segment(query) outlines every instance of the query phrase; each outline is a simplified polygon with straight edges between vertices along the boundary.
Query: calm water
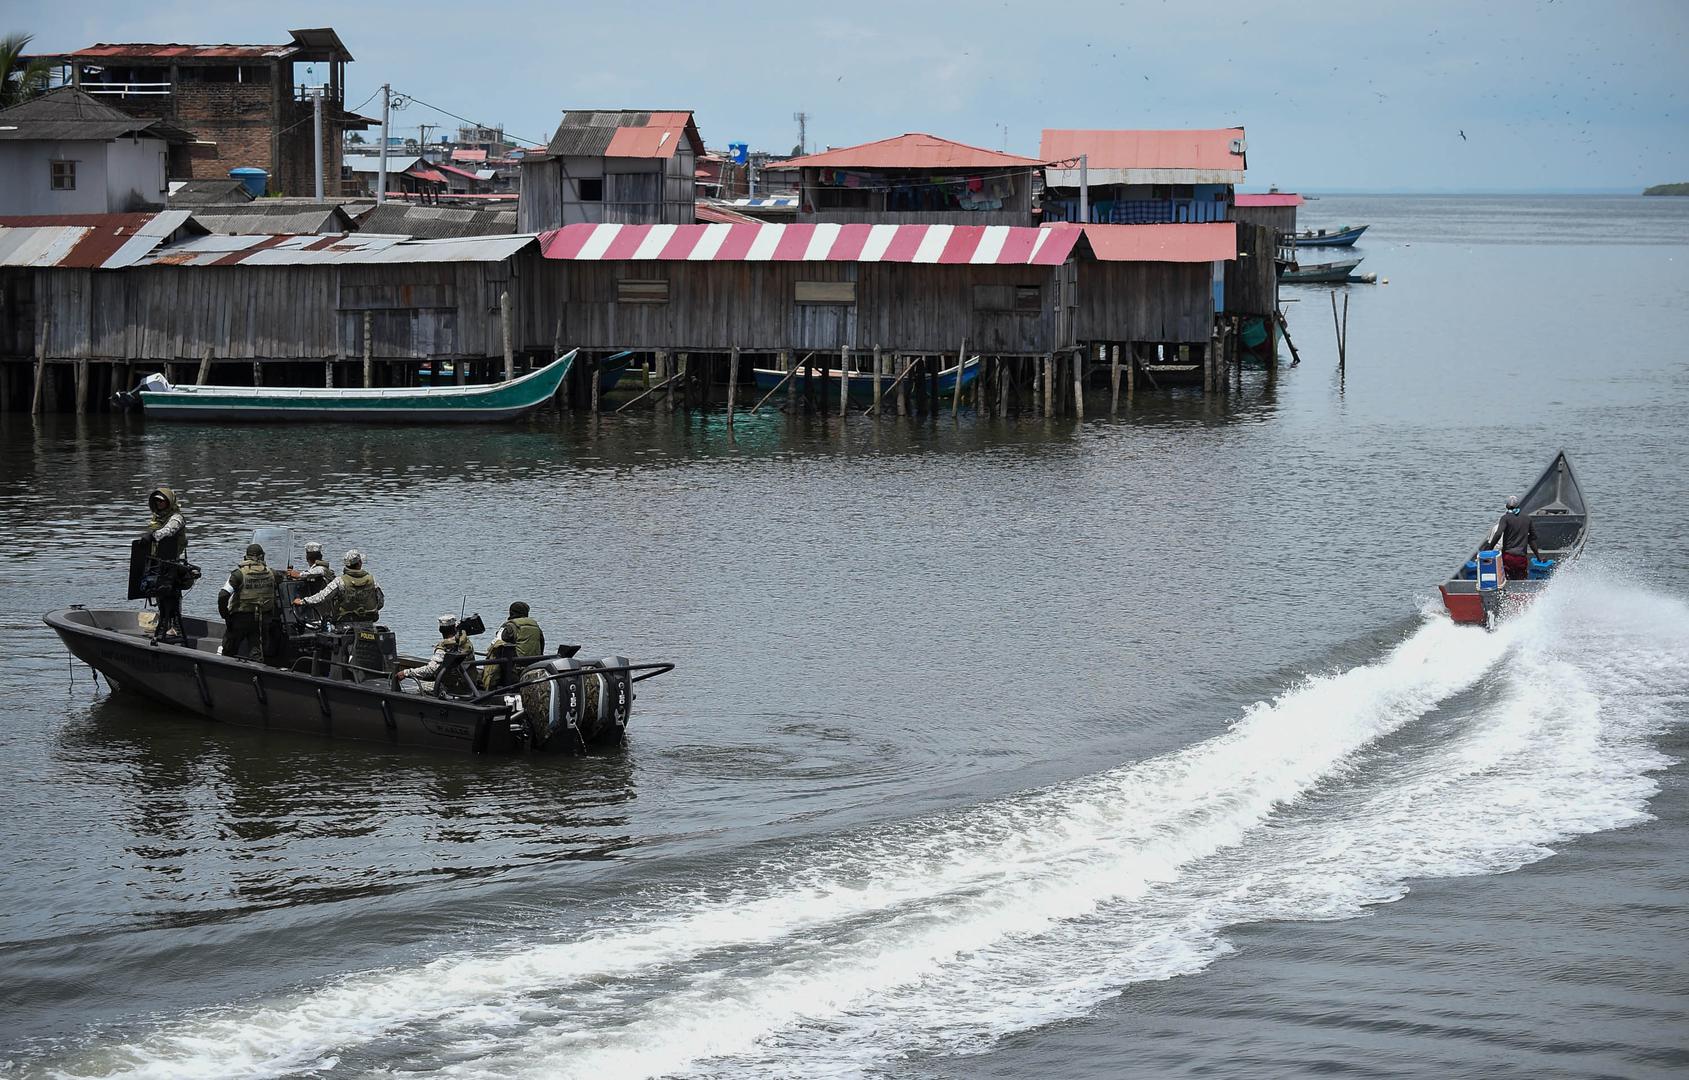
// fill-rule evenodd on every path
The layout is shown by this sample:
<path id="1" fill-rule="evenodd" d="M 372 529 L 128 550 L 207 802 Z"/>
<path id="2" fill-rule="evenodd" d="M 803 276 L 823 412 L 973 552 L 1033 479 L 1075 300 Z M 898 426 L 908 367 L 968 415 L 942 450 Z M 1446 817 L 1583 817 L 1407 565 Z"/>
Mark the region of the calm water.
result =
<path id="1" fill-rule="evenodd" d="M 0 615 L 14 659 L 1 669 L 0 1074 L 22 1076 L 1026 1077 L 1349 1075 L 1667 1077 L 1689 1062 L 1689 570 L 1676 553 L 1689 526 L 1681 461 L 1689 430 L 1689 199 L 1325 199 L 1304 207 L 1304 224 L 1373 223 L 1360 252 L 1389 285 L 1351 289 L 1349 371 L 1339 380 L 1326 290 L 1286 290 L 1303 365 L 1223 399 L 1147 394 L 1122 422 L 748 421 L 730 447 L 718 420 L 546 420 L 499 431 L 198 429 L 122 419 L 0 420 Z M 290 522 L 331 548 L 365 550 L 404 646 L 426 646 L 437 611 L 529 600 L 551 638 L 680 666 L 644 687 L 625 754 L 566 761 L 463 760 L 221 729 L 108 692 L 68 659 L 37 616 L 62 603 L 120 603 L 119 561 L 158 482 L 185 492 L 198 561 L 221 574 L 256 523 Z M 1570 451 L 1596 514 L 1589 556 L 1526 615 L 1490 636 L 1438 617 L 1433 584 L 1560 446 Z M 209 611 L 215 585 L 201 584 L 188 606 Z"/>

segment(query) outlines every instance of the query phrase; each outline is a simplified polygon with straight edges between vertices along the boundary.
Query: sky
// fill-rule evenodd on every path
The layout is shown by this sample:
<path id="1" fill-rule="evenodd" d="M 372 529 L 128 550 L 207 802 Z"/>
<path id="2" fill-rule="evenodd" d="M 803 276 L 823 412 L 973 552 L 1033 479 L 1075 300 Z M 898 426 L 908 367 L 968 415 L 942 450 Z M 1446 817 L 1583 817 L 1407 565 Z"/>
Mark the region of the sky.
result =
<path id="1" fill-rule="evenodd" d="M 283 4 L 0 0 L 0 31 L 33 33 L 32 51 L 67 51 L 97 42 L 284 43 L 292 27 L 333 26 L 356 58 L 348 67 L 347 106 L 356 106 L 389 81 L 397 92 L 542 144 L 568 108 L 691 109 L 710 148 L 738 141 L 783 154 L 799 141 L 794 112 L 808 112 L 808 148 L 843 146 L 915 131 L 1036 157 L 1042 128 L 1247 128 L 1248 188 L 1317 191 L 1622 191 L 1689 179 L 1689 0 L 1422 0 L 1392 5 L 1171 0 L 1069 0 L 1062 4 L 856 0 L 848 5 L 647 0 L 631 5 L 524 0 L 495 4 L 409 0 L 402 4 L 352 5 L 306 1 Z M 394 114 L 394 135 L 453 120 L 414 100 Z"/>

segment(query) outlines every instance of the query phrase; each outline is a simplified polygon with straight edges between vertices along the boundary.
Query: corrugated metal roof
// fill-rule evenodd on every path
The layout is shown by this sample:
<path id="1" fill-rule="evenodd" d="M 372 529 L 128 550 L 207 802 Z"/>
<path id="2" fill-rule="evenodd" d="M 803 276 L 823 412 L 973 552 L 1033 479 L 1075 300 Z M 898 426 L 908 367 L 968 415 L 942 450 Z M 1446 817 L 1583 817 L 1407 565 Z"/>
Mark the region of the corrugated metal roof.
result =
<path id="1" fill-rule="evenodd" d="M 379 154 L 365 155 L 346 154 L 343 158 L 344 167 L 353 173 L 379 175 L 380 167 Z M 403 154 L 389 152 L 387 168 L 389 176 L 408 171 L 423 160 L 419 155 Z"/>
<path id="2" fill-rule="evenodd" d="M 967 145 L 924 133 L 909 133 L 892 138 L 823 152 L 770 164 L 770 168 L 826 167 L 831 168 L 983 168 L 1036 167 L 1042 163 L 1036 160 Z"/>
<path id="3" fill-rule="evenodd" d="M 170 181 L 168 200 L 172 208 L 245 205 L 253 202 L 253 197 L 241 181 L 230 179 L 196 179 L 198 180 Z"/>
<path id="4" fill-rule="evenodd" d="M 1173 262 L 1177 263 L 1231 261 L 1237 258 L 1237 226 L 1231 222 L 1213 223 L 1144 224 L 1140 225 L 1082 225 L 1086 240 L 1094 256 L 1100 261 L 1141 262 Z M 1053 225 L 1048 228 L 1076 228 L 1071 225 Z"/>
<path id="5" fill-rule="evenodd" d="M 0 111 L 0 140 L 78 140 L 107 141 L 132 133 L 141 133 L 175 143 L 192 141 L 193 136 L 160 119 L 134 117 L 99 101 L 91 95 L 74 87 L 65 85 Z"/>
<path id="6" fill-rule="evenodd" d="M 505 261 L 536 240 L 533 234 L 411 241 L 403 237 L 362 233 L 338 236 L 204 236 L 156 250 L 142 265 L 193 266 L 371 265 L 376 264 Z"/>
<path id="7" fill-rule="evenodd" d="M 565 113 L 545 152 L 548 156 L 671 158 L 684 138 L 697 155 L 705 151 L 690 111 L 586 110 L 572 110 Z"/>
<path id="8" fill-rule="evenodd" d="M 150 214 L 61 215 L 0 217 L 0 266 L 18 266 L 81 268 L 118 268 L 131 265 L 171 237 L 183 231 L 200 231 L 185 209 Z"/>
<path id="9" fill-rule="evenodd" d="M 1304 199 L 1299 194 L 1271 192 L 1272 193 L 1235 193 L 1234 204 L 1239 207 L 1293 207 L 1303 205 Z"/>
<path id="10" fill-rule="evenodd" d="M 542 253 L 546 258 L 585 261 L 651 260 L 674 261 L 806 261 L 1024 265 L 1058 265 L 1065 261 L 1080 235 L 1079 230 L 1015 226 L 723 223 L 686 225 L 579 224 L 540 234 Z"/>
<path id="11" fill-rule="evenodd" d="M 298 52 L 296 44 L 278 45 L 150 43 L 149 43 L 100 43 L 63 55 L 69 58 L 86 60 L 105 59 L 166 59 L 175 60 L 256 59 L 283 59 Z"/>
<path id="12" fill-rule="evenodd" d="M 488 155 L 486 149 L 468 149 L 458 148 L 451 151 L 451 159 L 456 162 L 481 163 L 487 161 Z"/>
<path id="13" fill-rule="evenodd" d="M 374 206 L 357 220 L 360 232 L 408 236 L 420 239 L 437 239 L 491 235 L 513 235 L 516 230 L 516 210 L 491 210 L 411 205 L 390 201 Z"/>
<path id="14" fill-rule="evenodd" d="M 756 223 L 758 219 L 728 208 L 725 204 L 700 201 L 695 204 L 695 220 L 700 223 L 725 223 L 729 224 Z"/>
<path id="15" fill-rule="evenodd" d="M 340 233 L 350 231 L 355 225 L 338 203 L 298 203 L 282 201 L 260 200 L 246 204 L 222 205 L 193 210 L 194 219 L 211 232 L 244 235 L 309 234 Z"/>
<path id="16" fill-rule="evenodd" d="M 1156 131 L 1135 130 L 1076 130 L 1044 129 L 1039 152 L 1047 162 L 1064 161 L 1086 155 L 1090 184 L 1191 183 L 1241 183 L 1246 161 L 1244 153 L 1232 153 L 1232 141 L 1244 139 L 1244 128 Z M 1047 183 L 1056 187 L 1077 186 L 1080 172 L 1075 165 L 1047 170 Z"/>

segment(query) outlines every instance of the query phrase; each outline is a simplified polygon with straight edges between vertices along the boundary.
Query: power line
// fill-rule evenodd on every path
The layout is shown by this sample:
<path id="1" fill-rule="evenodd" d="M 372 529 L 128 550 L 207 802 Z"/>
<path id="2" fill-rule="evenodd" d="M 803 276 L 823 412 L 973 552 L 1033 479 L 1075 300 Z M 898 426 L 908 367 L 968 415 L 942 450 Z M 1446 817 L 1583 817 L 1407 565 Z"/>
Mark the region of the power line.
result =
<path id="1" fill-rule="evenodd" d="M 399 94 L 395 92 L 397 96 L 402 96 L 406 103 L 415 103 L 475 127 L 488 128 L 493 126 L 479 122 L 423 100 L 413 94 Z M 511 137 L 530 146 L 542 145 L 550 140 L 537 140 L 519 136 L 500 127 L 495 130 L 504 131 L 507 137 Z"/>

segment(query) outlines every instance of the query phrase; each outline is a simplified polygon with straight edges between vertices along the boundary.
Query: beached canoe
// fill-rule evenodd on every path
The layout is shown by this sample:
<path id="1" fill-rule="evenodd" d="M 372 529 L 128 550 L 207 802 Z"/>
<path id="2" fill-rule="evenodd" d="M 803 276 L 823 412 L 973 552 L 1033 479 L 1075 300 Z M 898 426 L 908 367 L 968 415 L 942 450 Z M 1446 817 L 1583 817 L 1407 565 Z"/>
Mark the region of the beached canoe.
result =
<path id="1" fill-rule="evenodd" d="M 1586 539 L 1590 517 L 1582 493 L 1566 455 L 1562 450 L 1521 499 L 1520 513 L 1530 518 L 1544 559 L 1540 563 L 1532 557 L 1530 575 L 1524 579 L 1508 579 L 1500 559 L 1501 552 L 1476 549 L 1440 588 L 1447 611 L 1456 623 L 1491 625 L 1510 608 L 1528 601 L 1548 585 L 1552 575 L 1580 554 Z"/>
<path id="2" fill-rule="evenodd" d="M 198 421 L 215 420 L 375 422 L 485 422 L 515 419 L 549 401 L 571 368 L 576 354 L 573 350 L 544 367 L 509 381 L 494 384 L 413 388 L 337 388 L 257 387 L 204 385 L 173 386 L 158 377 L 149 376 L 137 394 L 148 418 Z"/>

